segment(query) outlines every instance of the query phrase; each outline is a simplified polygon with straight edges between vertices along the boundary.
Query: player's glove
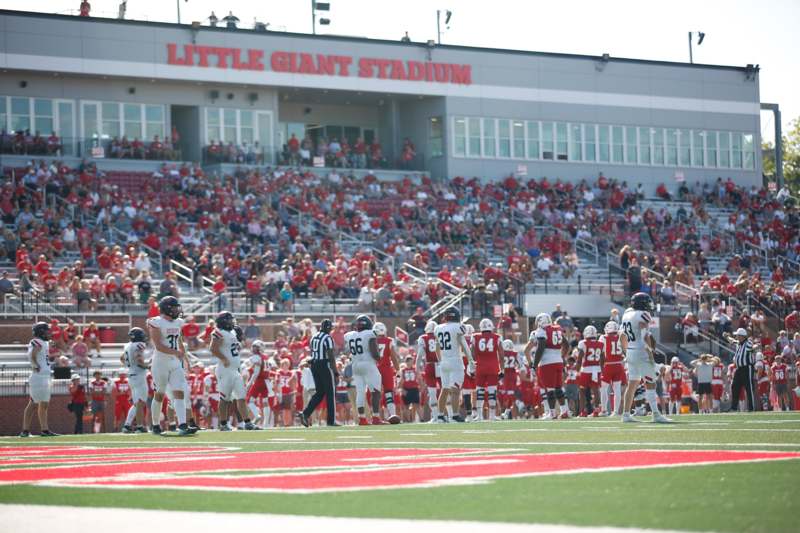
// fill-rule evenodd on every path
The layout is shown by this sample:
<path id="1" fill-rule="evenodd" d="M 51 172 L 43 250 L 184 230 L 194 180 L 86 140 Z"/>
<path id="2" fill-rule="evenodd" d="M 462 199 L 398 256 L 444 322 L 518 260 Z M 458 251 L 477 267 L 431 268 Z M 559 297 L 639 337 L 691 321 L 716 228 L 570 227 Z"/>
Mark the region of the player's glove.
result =
<path id="1" fill-rule="evenodd" d="M 467 371 L 470 376 L 474 376 L 475 374 L 475 363 L 473 362 L 471 362 L 468 364 Z"/>
<path id="2" fill-rule="evenodd" d="M 503 373 L 502 371 L 498 373 L 498 377 L 499 379 L 503 379 L 504 377 L 504 371 Z"/>

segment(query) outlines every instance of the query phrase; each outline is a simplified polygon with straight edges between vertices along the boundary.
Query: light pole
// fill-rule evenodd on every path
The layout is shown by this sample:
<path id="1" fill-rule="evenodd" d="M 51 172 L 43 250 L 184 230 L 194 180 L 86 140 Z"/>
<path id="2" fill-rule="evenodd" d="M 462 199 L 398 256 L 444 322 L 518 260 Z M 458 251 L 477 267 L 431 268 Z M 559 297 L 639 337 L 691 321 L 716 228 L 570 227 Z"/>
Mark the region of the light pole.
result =
<path id="1" fill-rule="evenodd" d="M 689 55 L 690 63 L 693 63 L 693 33 L 688 31 L 689 51 Z M 701 45 L 704 39 L 706 34 L 704 32 L 698 31 L 698 39 L 697 46 Z"/>
<path id="2" fill-rule="evenodd" d="M 437 10 L 437 43 L 441 45 L 441 34 L 442 34 L 440 21 L 441 17 L 441 10 Z M 445 14 L 445 22 L 446 29 L 450 29 L 448 25 L 453 13 L 452 11 L 446 9 Z"/>

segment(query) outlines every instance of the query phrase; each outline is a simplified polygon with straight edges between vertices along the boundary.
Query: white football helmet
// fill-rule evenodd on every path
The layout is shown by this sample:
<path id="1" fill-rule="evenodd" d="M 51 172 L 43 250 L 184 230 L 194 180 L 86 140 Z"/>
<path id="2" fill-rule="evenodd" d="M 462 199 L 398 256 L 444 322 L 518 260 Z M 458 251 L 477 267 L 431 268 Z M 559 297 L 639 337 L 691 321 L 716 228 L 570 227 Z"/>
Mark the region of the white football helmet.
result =
<path id="1" fill-rule="evenodd" d="M 373 327 L 373 332 L 378 336 L 385 336 L 387 333 L 387 329 L 384 323 L 380 322 L 376 322 Z"/>
<path id="2" fill-rule="evenodd" d="M 504 350 L 509 351 L 513 351 L 514 349 L 514 344 L 512 340 L 510 339 L 506 339 L 502 342 L 502 346 Z"/>
<path id="3" fill-rule="evenodd" d="M 470 336 L 474 334 L 474 327 L 470 324 L 465 324 L 465 327 L 464 325 L 466 335 Z"/>
<path id="4" fill-rule="evenodd" d="M 673 356 L 671 359 L 671 364 L 674 366 L 680 363 L 680 361 L 678 357 L 677 356 Z"/>
<path id="5" fill-rule="evenodd" d="M 547 313 L 539 313 L 536 318 L 536 325 L 540 328 L 544 328 L 552 323 L 551 316 Z"/>
<path id="6" fill-rule="evenodd" d="M 605 324 L 604 331 L 607 334 L 613 333 L 617 333 L 619 330 L 619 324 L 615 321 L 610 321 Z"/>
<path id="7" fill-rule="evenodd" d="M 437 323 L 432 320 L 430 320 L 426 323 L 425 328 L 425 333 L 433 333 L 436 327 Z"/>
<path id="8" fill-rule="evenodd" d="M 592 338 L 596 338 L 597 336 L 597 332 L 596 328 L 592 325 L 589 325 L 584 328 L 583 333 L 583 338 L 585 339 Z"/>
<path id="9" fill-rule="evenodd" d="M 487 318 L 485 318 L 480 321 L 479 326 L 480 331 L 490 331 L 490 332 L 494 330 L 494 326 L 491 320 Z"/>
<path id="10" fill-rule="evenodd" d="M 251 352 L 254 354 L 259 354 L 259 355 L 263 353 L 263 346 L 262 341 L 258 340 L 257 340 L 252 343 L 251 348 Z"/>

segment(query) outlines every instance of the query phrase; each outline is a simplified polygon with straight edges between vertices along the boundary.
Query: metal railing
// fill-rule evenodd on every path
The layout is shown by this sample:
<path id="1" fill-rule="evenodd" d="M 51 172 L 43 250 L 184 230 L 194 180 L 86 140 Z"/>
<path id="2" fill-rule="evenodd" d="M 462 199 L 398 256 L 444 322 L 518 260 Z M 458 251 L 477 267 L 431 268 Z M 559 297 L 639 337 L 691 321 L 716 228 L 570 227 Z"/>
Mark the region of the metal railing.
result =
<path id="1" fill-rule="evenodd" d="M 109 225 L 109 240 L 112 242 L 116 242 L 123 246 L 127 246 L 131 244 L 135 246 L 140 250 L 145 252 L 150 260 L 153 269 L 159 276 L 163 275 L 163 255 L 158 251 L 140 241 L 128 242 L 128 234 L 120 230 L 113 225 Z"/>
<path id="2" fill-rule="evenodd" d="M 170 272 L 174 274 L 176 278 L 183 281 L 190 286 L 190 290 L 194 290 L 195 283 L 193 270 L 189 267 L 173 259 L 171 259 L 169 263 Z"/>

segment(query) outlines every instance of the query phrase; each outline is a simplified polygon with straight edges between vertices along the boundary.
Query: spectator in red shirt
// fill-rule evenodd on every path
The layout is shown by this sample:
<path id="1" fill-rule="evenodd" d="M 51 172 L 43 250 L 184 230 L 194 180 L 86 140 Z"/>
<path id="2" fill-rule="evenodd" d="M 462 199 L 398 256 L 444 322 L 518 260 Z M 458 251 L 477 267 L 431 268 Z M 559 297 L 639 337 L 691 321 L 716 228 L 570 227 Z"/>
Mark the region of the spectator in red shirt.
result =
<path id="1" fill-rule="evenodd" d="M 246 283 L 245 289 L 248 297 L 250 312 L 254 312 L 255 306 L 260 300 L 262 290 L 262 286 L 261 282 L 255 274 L 250 277 Z"/>
<path id="2" fill-rule="evenodd" d="M 82 0 L 80 4 L 80 15 L 78 16 L 85 17 L 89 17 L 90 15 L 91 6 L 89 2 L 86 0 Z"/>
<path id="3" fill-rule="evenodd" d="M 69 388 L 70 398 L 70 402 L 67 407 L 69 411 L 71 411 L 75 417 L 74 434 L 83 434 L 83 414 L 87 403 L 85 386 L 80 383 L 80 376 L 75 374 L 71 376 L 71 380 Z"/>
<path id="4" fill-rule="evenodd" d="M 200 346 L 200 340 L 199 338 L 200 328 L 196 321 L 196 316 L 190 316 L 188 320 L 182 328 L 182 334 L 188 345 L 190 350 L 197 350 Z"/>
<path id="5" fill-rule="evenodd" d="M 800 312 L 796 309 L 787 315 L 784 321 L 784 326 L 788 333 L 792 335 L 800 330 Z"/>
<path id="6" fill-rule="evenodd" d="M 147 317 L 150 318 L 155 318 L 160 316 L 160 312 L 158 304 L 155 297 L 151 296 L 148 301 L 148 305 L 149 305 Z"/>

